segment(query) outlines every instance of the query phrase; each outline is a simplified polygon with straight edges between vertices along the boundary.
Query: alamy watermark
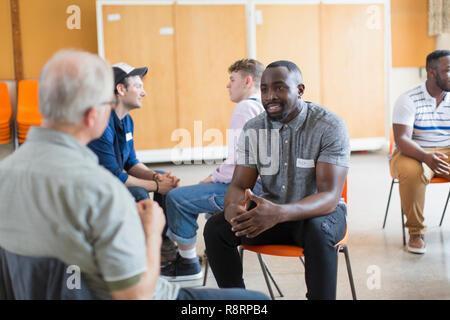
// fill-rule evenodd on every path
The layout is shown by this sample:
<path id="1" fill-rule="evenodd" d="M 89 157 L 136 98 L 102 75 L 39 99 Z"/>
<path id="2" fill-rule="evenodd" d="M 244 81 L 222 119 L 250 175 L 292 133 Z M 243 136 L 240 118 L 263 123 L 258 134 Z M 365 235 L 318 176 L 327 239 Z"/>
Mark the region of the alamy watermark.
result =
<path id="1" fill-rule="evenodd" d="M 248 129 L 244 131 L 241 129 L 228 129 L 226 132 L 226 138 L 225 140 L 222 131 L 216 128 L 209 129 L 203 132 L 203 126 L 202 121 L 194 121 L 193 138 L 189 130 L 182 128 L 174 130 L 171 135 L 171 141 L 179 143 L 171 149 L 171 162 L 176 165 L 185 164 L 201 164 L 204 162 L 207 164 L 219 164 L 223 162 L 223 158 L 233 157 L 232 161 L 238 165 L 258 165 L 263 175 L 273 175 L 278 173 L 280 161 L 280 137 L 278 129 Z M 237 147 L 240 150 L 236 153 L 224 155 L 222 149 L 218 148 L 227 143 Z"/>
<path id="2" fill-rule="evenodd" d="M 375 265 L 371 265 L 367 267 L 366 272 L 369 276 L 367 279 L 366 283 L 367 287 L 369 290 L 380 289 L 381 287 L 381 269 L 379 266 Z"/>
<path id="3" fill-rule="evenodd" d="M 66 21 L 66 25 L 67 29 L 72 30 L 77 29 L 81 29 L 81 10 L 79 6 L 77 5 L 71 5 L 67 7 L 66 12 L 66 13 L 70 15 L 67 19 Z"/>
<path id="4" fill-rule="evenodd" d="M 81 271 L 79 266 L 75 265 L 71 265 L 67 267 L 66 273 L 71 275 L 67 277 L 66 284 L 66 285 L 69 290 L 80 289 L 81 289 Z"/>

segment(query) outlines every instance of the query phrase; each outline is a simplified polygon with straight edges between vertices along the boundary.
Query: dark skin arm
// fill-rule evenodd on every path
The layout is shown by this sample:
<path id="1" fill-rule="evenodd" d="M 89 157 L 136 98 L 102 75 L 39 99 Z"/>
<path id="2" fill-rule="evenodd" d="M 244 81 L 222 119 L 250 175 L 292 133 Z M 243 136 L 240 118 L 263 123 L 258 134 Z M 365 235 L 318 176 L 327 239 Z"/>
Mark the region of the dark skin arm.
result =
<path id="1" fill-rule="evenodd" d="M 245 197 L 245 190 L 253 188 L 256 182 L 258 177 L 258 173 L 257 169 L 241 166 L 237 165 L 234 171 L 232 180 L 225 196 L 224 203 L 224 209 L 225 219 L 231 224 L 231 219 L 242 213 L 246 212 L 249 205 L 249 199 Z"/>
<path id="2" fill-rule="evenodd" d="M 405 155 L 412 158 L 424 163 L 438 175 L 448 175 L 450 172 L 450 165 L 444 160 L 448 158 L 445 154 L 438 152 L 429 152 L 425 150 L 412 140 L 412 136 L 413 128 L 409 126 L 397 124 L 393 124 L 394 138 L 396 145 L 401 152 Z"/>
<path id="3" fill-rule="evenodd" d="M 328 163 L 318 162 L 316 165 L 316 177 L 318 193 L 309 196 L 296 203 L 279 205 L 257 196 L 253 195 L 250 190 L 256 180 L 257 174 L 257 170 L 238 166 L 236 167 L 230 187 L 225 199 L 225 218 L 229 221 L 236 236 L 245 236 L 252 238 L 267 230 L 281 222 L 294 221 L 308 219 L 328 214 L 334 211 L 340 199 L 347 174 L 348 168 L 336 166 Z M 247 211 L 249 200 L 255 202 L 256 207 Z"/>

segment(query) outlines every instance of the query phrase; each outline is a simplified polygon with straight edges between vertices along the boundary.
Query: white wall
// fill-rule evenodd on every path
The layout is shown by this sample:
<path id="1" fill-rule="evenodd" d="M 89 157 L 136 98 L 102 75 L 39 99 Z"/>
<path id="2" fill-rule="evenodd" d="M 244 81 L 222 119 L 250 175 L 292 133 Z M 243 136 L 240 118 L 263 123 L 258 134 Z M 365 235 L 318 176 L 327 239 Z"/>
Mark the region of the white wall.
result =
<path id="1" fill-rule="evenodd" d="M 437 36 L 436 41 L 436 49 L 444 50 L 442 49 L 450 50 L 450 34 L 445 34 Z"/>

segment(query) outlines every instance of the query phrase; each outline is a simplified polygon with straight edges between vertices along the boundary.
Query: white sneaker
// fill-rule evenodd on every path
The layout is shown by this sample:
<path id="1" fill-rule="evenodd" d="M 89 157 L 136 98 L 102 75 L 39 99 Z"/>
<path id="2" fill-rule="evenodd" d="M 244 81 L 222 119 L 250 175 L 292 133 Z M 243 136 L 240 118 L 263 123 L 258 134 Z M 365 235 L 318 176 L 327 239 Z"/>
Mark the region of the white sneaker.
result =
<path id="1" fill-rule="evenodd" d="M 418 235 L 410 235 L 410 238 L 408 243 L 407 250 L 412 253 L 420 254 L 424 254 L 426 251 L 426 245 L 424 239 L 424 235 L 420 235 L 422 234 Z"/>

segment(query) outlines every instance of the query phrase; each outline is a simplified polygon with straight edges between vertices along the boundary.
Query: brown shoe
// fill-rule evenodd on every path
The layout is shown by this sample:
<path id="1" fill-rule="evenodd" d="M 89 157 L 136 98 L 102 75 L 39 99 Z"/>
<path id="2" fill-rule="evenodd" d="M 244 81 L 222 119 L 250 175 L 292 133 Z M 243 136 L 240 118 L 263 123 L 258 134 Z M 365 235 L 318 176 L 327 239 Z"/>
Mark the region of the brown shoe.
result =
<path id="1" fill-rule="evenodd" d="M 412 253 L 420 254 L 424 254 L 426 251 L 426 245 L 424 239 L 424 235 L 422 234 L 411 234 L 410 237 L 408 244 L 407 250 Z"/>

